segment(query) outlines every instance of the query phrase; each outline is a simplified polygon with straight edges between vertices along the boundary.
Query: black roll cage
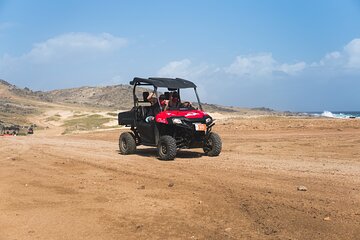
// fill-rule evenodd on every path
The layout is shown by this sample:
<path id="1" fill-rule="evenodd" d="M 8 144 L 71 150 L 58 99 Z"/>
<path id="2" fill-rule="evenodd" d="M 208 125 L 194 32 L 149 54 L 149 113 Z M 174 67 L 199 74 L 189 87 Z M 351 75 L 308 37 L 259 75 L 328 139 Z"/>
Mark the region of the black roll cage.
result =
<path id="1" fill-rule="evenodd" d="M 180 95 L 180 89 L 190 88 L 194 89 L 198 104 L 201 111 L 203 111 L 199 96 L 197 92 L 197 88 L 195 84 L 190 81 L 184 79 L 176 78 L 175 79 L 171 78 L 151 78 L 147 79 L 139 78 L 134 78 L 134 80 L 130 81 L 130 85 L 134 85 L 133 92 L 134 107 L 138 107 L 139 105 L 138 106 L 139 101 L 136 95 L 136 87 L 139 86 L 153 86 L 153 90 L 157 99 L 157 102 L 161 110 L 161 107 L 158 92 L 157 93 L 158 86 L 161 87 L 165 88 L 167 87 L 169 91 L 177 91 L 179 95 L 179 100 L 181 100 Z M 158 84 L 157 80 L 162 80 L 161 84 Z M 179 84 L 175 83 L 177 81 L 181 81 Z M 172 88 L 172 86 L 177 86 L 177 88 Z M 167 81 L 170 84 L 166 85 Z"/>

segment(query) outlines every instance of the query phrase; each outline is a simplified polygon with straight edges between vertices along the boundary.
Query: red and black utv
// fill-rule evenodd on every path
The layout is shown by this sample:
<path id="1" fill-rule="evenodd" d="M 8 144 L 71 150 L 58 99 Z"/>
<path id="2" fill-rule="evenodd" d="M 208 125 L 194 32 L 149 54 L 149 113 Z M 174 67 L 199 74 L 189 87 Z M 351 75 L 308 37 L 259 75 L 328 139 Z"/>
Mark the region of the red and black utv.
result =
<path id="1" fill-rule="evenodd" d="M 118 121 L 119 125 L 124 125 L 131 128 L 131 132 L 125 132 L 120 135 L 119 142 L 120 154 L 131 154 L 135 152 L 137 145 L 156 146 L 158 150 L 158 155 L 161 160 L 171 160 L 176 157 L 177 149 L 196 148 L 203 148 L 204 152 L 209 156 L 218 156 L 222 148 L 222 143 L 219 135 L 211 131 L 215 123 L 211 116 L 203 111 L 198 95 L 195 84 L 188 80 L 177 78 L 139 78 L 135 77 L 129 84 L 133 85 L 134 106 L 130 111 L 118 113 Z M 187 89 L 194 89 L 197 102 L 196 107 L 188 102 L 182 102 L 181 97 L 181 92 Z M 153 87 L 153 92 L 151 94 L 155 101 L 149 101 L 149 87 Z M 160 92 L 163 88 L 166 92 Z M 142 96 L 138 97 L 140 91 Z M 164 105 L 165 102 L 169 104 Z"/>

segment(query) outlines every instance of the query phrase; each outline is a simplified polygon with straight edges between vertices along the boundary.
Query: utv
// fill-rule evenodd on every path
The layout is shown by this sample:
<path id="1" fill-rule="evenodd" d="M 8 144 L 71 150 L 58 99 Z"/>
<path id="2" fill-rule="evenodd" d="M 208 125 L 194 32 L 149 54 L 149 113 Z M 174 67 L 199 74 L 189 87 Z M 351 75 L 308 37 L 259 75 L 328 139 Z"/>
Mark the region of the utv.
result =
<path id="1" fill-rule="evenodd" d="M 12 125 L 8 126 L 3 127 L 2 131 L 4 133 L 2 134 L 9 135 L 13 135 L 15 136 L 19 134 L 20 130 L 20 126 L 18 125 Z"/>
<path id="2" fill-rule="evenodd" d="M 211 131 L 215 123 L 211 116 L 203 111 L 198 95 L 195 84 L 188 80 L 177 78 L 139 78 L 135 77 L 129 84 L 134 86 L 133 93 L 134 107 L 129 111 L 118 113 L 118 124 L 126 126 L 131 128 L 131 132 L 125 132 L 120 135 L 119 142 L 120 154 L 130 154 L 134 153 L 137 145 L 153 146 L 157 146 L 158 155 L 161 160 L 171 160 L 175 158 L 178 149 L 202 148 L 207 156 L 218 156 L 222 148 L 222 143 L 219 135 Z M 196 107 L 188 102 L 182 103 L 180 96 L 180 90 L 184 91 L 187 89 L 194 89 L 197 102 Z M 152 100 L 156 101 L 150 101 L 149 96 L 149 88 L 153 87 Z M 165 89 L 165 92 L 159 92 L 158 88 Z M 170 100 L 175 104 L 168 104 Z M 164 106 L 165 101 L 168 105 Z"/>
<path id="3" fill-rule="evenodd" d="M 34 131 L 33 126 L 30 126 L 27 130 L 27 134 L 34 134 Z"/>

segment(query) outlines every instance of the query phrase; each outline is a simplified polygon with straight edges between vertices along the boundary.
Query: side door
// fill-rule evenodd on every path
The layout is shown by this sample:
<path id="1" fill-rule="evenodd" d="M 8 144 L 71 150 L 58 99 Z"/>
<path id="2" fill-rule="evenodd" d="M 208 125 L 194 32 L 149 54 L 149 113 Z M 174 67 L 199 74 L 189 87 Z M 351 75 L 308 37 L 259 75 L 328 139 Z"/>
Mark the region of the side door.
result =
<path id="1" fill-rule="evenodd" d="M 138 106 L 137 111 L 136 124 L 137 128 L 142 144 L 147 145 L 156 145 L 155 136 L 155 132 L 156 126 L 155 121 L 146 122 L 145 120 L 147 116 L 151 116 L 155 115 L 151 112 L 151 107 L 147 106 Z"/>

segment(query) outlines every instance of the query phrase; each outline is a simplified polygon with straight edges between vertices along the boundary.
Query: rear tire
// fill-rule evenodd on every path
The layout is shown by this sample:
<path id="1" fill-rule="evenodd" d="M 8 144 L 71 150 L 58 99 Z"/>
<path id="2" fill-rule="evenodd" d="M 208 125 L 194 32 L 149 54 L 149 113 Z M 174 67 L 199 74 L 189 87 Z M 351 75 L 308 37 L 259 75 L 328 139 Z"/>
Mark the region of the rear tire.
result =
<path id="1" fill-rule="evenodd" d="M 206 155 L 211 156 L 217 156 L 221 153 L 222 147 L 222 142 L 220 137 L 218 134 L 211 132 L 208 137 L 207 141 L 205 143 L 205 147 L 204 145 L 203 149 Z"/>
<path id="2" fill-rule="evenodd" d="M 158 144 L 158 154 L 160 159 L 163 160 L 173 160 L 176 156 L 177 150 L 176 141 L 173 137 L 165 135 L 165 136 L 160 137 Z"/>
<path id="3" fill-rule="evenodd" d="M 119 147 L 120 153 L 124 155 L 133 154 L 136 150 L 136 142 L 134 134 L 130 132 L 125 132 L 121 134 L 119 140 Z"/>

